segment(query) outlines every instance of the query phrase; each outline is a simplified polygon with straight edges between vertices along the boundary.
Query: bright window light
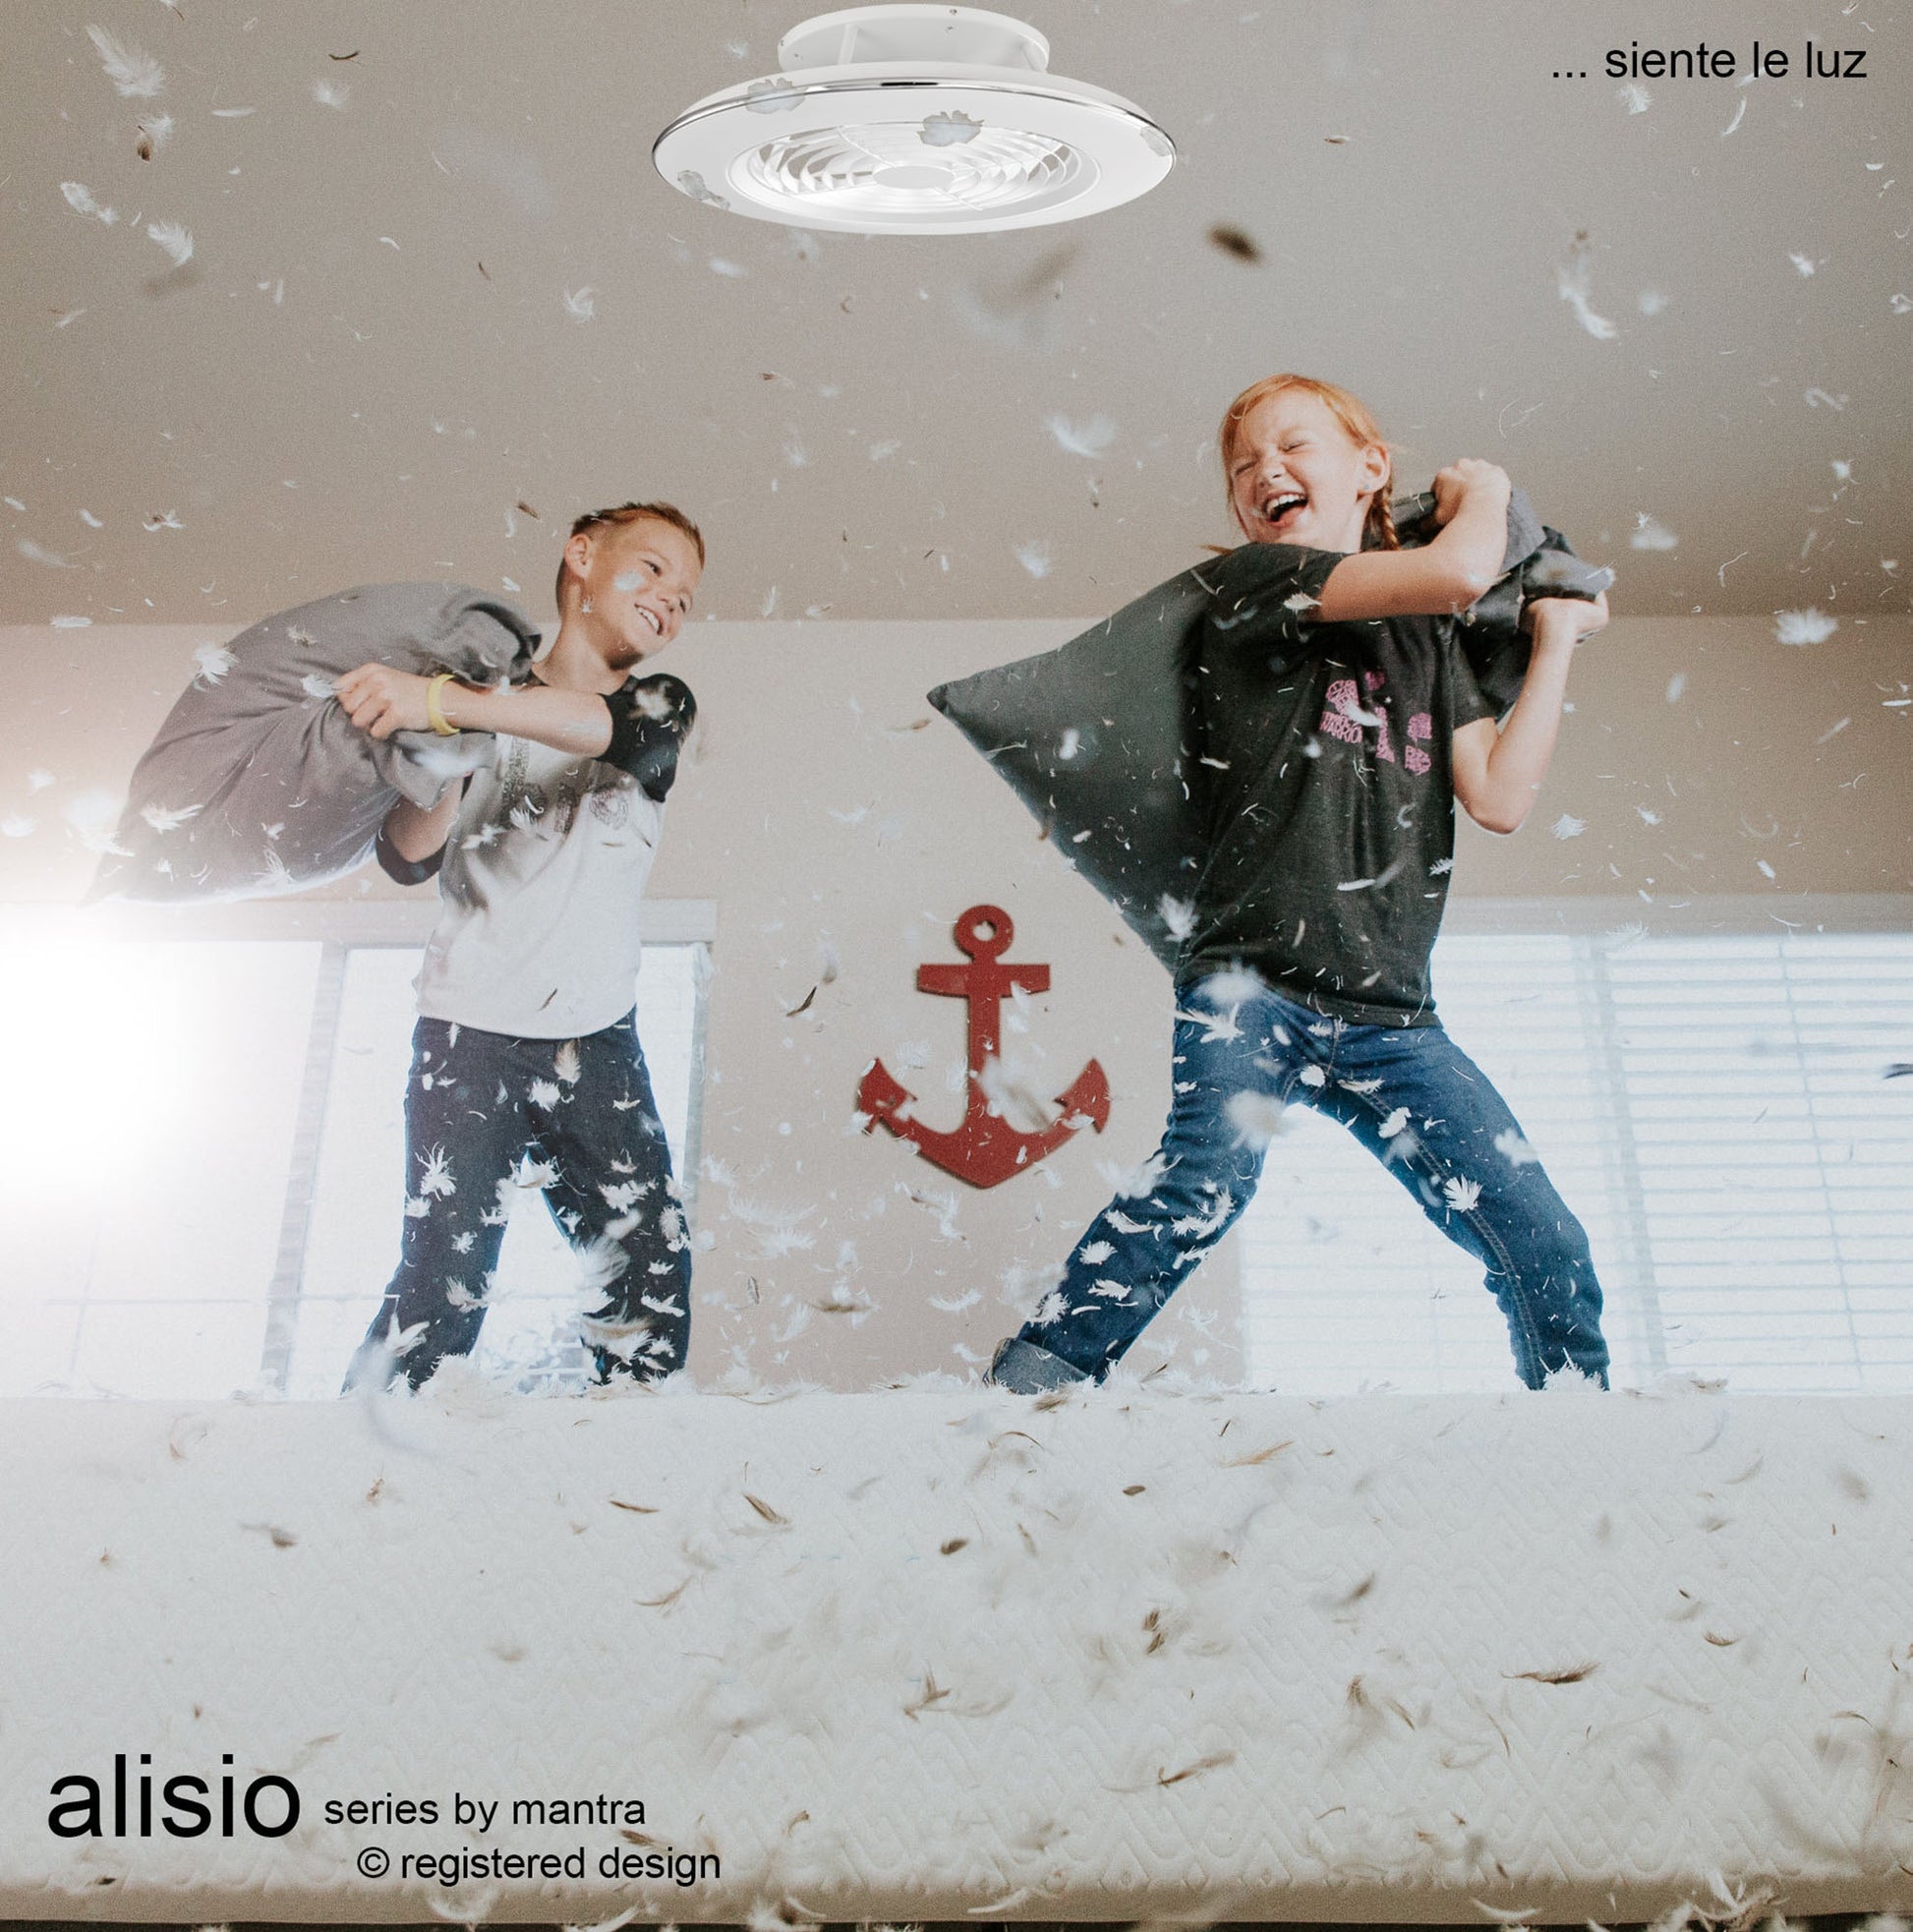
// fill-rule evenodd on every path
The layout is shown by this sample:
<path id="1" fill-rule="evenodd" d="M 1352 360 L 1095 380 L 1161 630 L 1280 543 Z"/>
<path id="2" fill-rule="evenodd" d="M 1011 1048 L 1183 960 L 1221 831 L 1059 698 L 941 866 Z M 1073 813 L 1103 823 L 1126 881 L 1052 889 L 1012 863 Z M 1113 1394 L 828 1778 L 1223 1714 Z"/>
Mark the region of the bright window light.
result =
<path id="1" fill-rule="evenodd" d="M 114 943 L 32 937 L 0 947 L 0 1224 L 7 1232 L 0 1281 L 0 1390 L 219 1397 L 258 1381 L 262 1312 L 275 1267 L 319 947 L 316 942 Z"/>
<path id="2" fill-rule="evenodd" d="M 330 1398 L 394 1267 L 403 1207 L 402 1100 L 410 1054 L 417 949 L 282 940 L 109 940 L 26 921 L 0 939 L 0 1086 L 10 1103 L 0 1114 L 0 1393 L 218 1399 L 243 1390 Z M 482 1365 L 529 1387 L 577 1372 L 578 1268 L 538 1197 L 526 1195 L 507 1229 L 498 1307 L 488 1319 Z M 701 946 L 647 946 L 638 993 L 640 1034 L 678 1175 L 693 1162 Z"/>

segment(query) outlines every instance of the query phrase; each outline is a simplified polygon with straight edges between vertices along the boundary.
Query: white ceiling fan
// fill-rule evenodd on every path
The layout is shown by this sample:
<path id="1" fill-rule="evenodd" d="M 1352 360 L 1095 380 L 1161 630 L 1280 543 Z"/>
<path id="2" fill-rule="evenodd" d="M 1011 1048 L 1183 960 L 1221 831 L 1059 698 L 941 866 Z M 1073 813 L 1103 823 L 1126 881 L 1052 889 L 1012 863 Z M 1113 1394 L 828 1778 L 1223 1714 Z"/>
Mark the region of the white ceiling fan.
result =
<path id="1" fill-rule="evenodd" d="M 876 234 L 964 234 L 1028 227 L 1073 219 L 1119 205 L 1154 188 L 1175 163 L 1174 142 L 1139 107 L 1113 92 L 1048 74 L 1049 42 L 1035 28 L 1001 14 L 947 5 L 886 3 L 826 14 L 795 26 L 779 43 L 780 74 L 710 94 L 681 113 L 654 143 L 653 161 L 667 181 L 691 198 L 731 213 L 817 229 Z"/>

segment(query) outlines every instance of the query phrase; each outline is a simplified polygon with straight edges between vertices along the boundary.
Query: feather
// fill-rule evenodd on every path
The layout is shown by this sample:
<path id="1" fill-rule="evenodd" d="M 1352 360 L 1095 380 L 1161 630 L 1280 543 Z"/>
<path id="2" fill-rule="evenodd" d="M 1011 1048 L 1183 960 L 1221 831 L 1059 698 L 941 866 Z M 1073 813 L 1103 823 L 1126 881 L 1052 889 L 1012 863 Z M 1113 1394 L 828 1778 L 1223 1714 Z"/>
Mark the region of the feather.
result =
<path id="1" fill-rule="evenodd" d="M 183 807 L 166 807 L 155 804 L 149 804 L 142 809 L 142 818 L 157 832 L 164 833 L 174 829 L 196 816 L 203 808 L 203 804 L 195 804 Z"/>
<path id="2" fill-rule="evenodd" d="M 86 30 L 94 46 L 106 74 L 120 95 L 127 98 L 151 98 L 164 87 L 164 72 L 158 61 L 142 50 L 122 43 L 100 27 L 89 24 Z"/>
<path id="3" fill-rule="evenodd" d="M 1166 893 L 1159 900 L 1157 910 L 1170 937 L 1180 941 L 1188 938 L 1193 929 L 1195 908 L 1192 903 L 1179 900 Z"/>
<path id="4" fill-rule="evenodd" d="M 225 646 L 208 642 L 196 648 L 194 657 L 198 670 L 195 681 L 203 681 L 206 685 L 217 684 L 236 663 L 235 654 Z"/>
<path id="5" fill-rule="evenodd" d="M 1241 1144 L 1259 1151 L 1286 1128 L 1286 1108 L 1278 1097 L 1252 1089 L 1243 1089 L 1229 1095 L 1225 1103 L 1225 1114 Z"/>
<path id="6" fill-rule="evenodd" d="M 1045 419 L 1045 427 L 1065 452 L 1092 459 L 1104 453 L 1113 442 L 1118 433 L 1118 425 L 1111 419 L 1100 414 L 1079 427 L 1059 413 L 1054 413 Z"/>
<path id="7" fill-rule="evenodd" d="M 1838 619 L 1810 607 L 1804 610 L 1779 612 L 1775 614 L 1774 635 L 1783 645 L 1811 645 L 1823 642 L 1833 634 L 1838 626 Z"/>
<path id="8" fill-rule="evenodd" d="M 1589 294 L 1592 245 L 1584 230 L 1577 234 L 1566 261 L 1557 267 L 1557 290 L 1561 298 L 1569 304 L 1580 323 L 1589 334 L 1599 340 L 1613 340 L 1619 333 L 1613 322 L 1592 311 Z"/>
<path id="9" fill-rule="evenodd" d="M 179 223 L 167 221 L 147 223 L 146 235 L 166 252 L 175 266 L 182 266 L 193 258 L 194 250 L 194 239 L 190 231 Z"/>
<path id="10" fill-rule="evenodd" d="M 61 192 L 68 204 L 76 212 L 98 219 L 105 225 L 112 225 L 120 218 L 113 207 L 100 205 L 86 184 L 76 181 L 61 182 Z"/>

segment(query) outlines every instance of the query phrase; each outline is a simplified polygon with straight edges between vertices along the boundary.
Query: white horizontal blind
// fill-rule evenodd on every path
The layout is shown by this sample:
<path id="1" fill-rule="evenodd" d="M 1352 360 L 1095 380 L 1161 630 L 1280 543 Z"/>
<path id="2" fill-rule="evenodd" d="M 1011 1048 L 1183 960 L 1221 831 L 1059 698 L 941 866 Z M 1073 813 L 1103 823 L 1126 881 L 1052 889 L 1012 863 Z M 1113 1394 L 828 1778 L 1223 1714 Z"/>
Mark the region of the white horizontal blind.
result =
<path id="1" fill-rule="evenodd" d="M 1884 1079 L 1887 1064 L 1913 1056 L 1913 937 L 1876 932 L 1652 941 L 1619 952 L 1609 967 L 1670 1365 L 1746 1388 L 1800 1391 L 1913 1387 L 1913 1082 Z"/>
<path id="2" fill-rule="evenodd" d="M 1884 1079 L 1888 1063 L 1913 1057 L 1913 934 L 1872 932 L 1675 937 L 1447 934 L 1435 948 L 1435 986 L 1445 1025 L 1502 1091 L 1594 1246 L 1616 1382 L 1649 1383 L 1668 1369 L 1767 1391 L 1913 1387 L 1913 1083 Z M 1518 1386 L 1502 1319 L 1475 1261 L 1428 1225 L 1411 1197 L 1337 1125 L 1293 1108 L 1294 1129 L 1272 1143 L 1261 1190 L 1242 1222 L 1244 1334 L 1250 1382 L 1321 1394 L 1379 1384 L 1420 1391 Z"/>

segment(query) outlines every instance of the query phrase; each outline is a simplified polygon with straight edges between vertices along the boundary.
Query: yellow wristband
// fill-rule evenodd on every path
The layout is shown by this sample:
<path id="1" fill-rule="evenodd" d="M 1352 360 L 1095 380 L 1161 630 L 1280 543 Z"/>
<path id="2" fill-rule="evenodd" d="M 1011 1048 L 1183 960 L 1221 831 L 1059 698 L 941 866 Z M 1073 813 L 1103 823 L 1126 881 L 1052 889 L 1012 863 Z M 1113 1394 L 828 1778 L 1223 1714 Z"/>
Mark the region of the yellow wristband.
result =
<path id="1" fill-rule="evenodd" d="M 426 699 L 426 708 L 429 722 L 433 731 L 438 735 L 456 735 L 462 730 L 445 719 L 440 704 L 440 695 L 444 686 L 454 680 L 454 673 L 442 673 L 434 676 L 429 682 Z"/>

